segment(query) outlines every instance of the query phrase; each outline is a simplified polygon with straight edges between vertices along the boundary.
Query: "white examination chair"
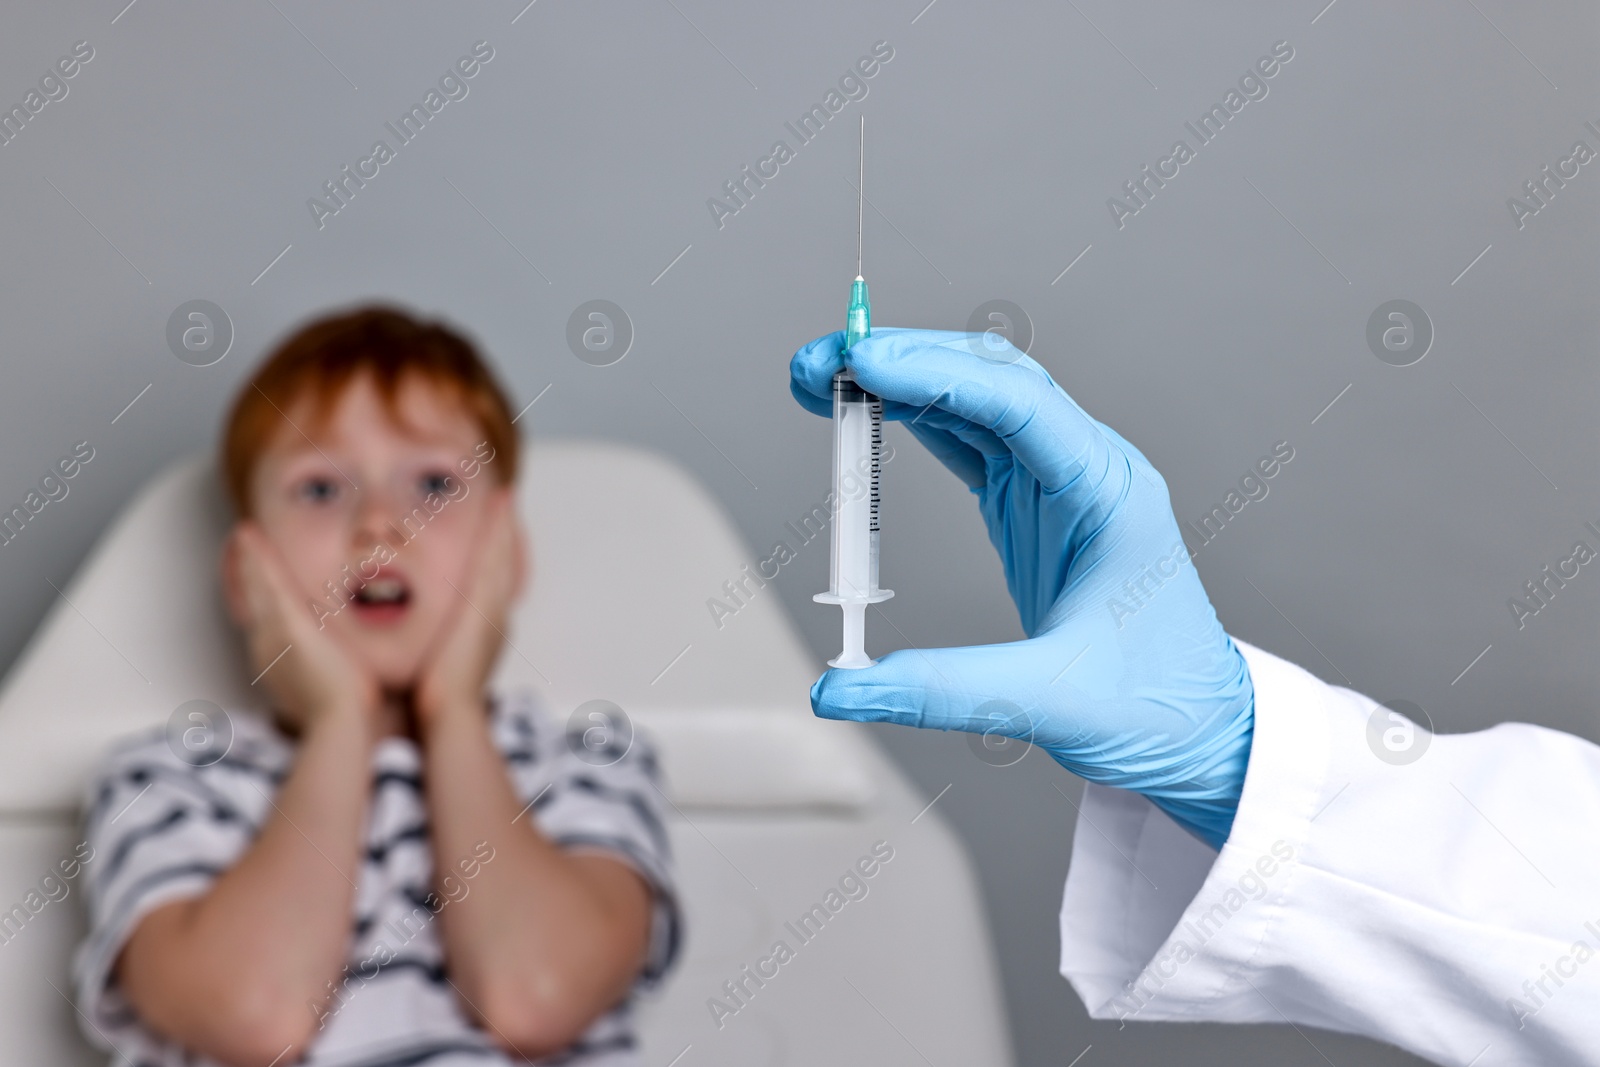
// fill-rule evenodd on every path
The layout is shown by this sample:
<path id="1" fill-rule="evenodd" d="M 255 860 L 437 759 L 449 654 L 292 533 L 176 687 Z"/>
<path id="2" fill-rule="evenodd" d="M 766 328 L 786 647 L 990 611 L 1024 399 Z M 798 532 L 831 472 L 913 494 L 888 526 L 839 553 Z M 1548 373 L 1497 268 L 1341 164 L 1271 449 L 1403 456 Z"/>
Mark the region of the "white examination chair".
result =
<path id="1" fill-rule="evenodd" d="M 560 720 L 584 701 L 600 697 L 618 703 L 657 746 L 673 807 L 669 823 L 689 929 L 680 964 L 667 985 L 641 1008 L 644 1062 L 664 1067 L 869 1064 L 879 1067 L 1003 1067 L 1012 1063 L 996 969 L 973 875 L 957 838 L 858 726 L 813 718 L 806 693 L 819 668 L 768 588 L 716 629 L 705 602 L 754 560 L 717 503 L 685 472 L 654 454 L 606 443 L 540 441 L 529 448 L 518 503 L 531 531 L 535 579 L 511 626 L 501 680 L 534 685 Z M 126 732 L 166 722 L 178 705 L 197 698 L 235 707 L 256 703 L 239 646 L 222 608 L 214 572 L 226 515 L 208 465 L 191 460 L 159 477 L 136 497 L 60 595 L 0 691 L 0 1067 L 46 1067 L 107 1062 L 79 1037 L 67 974 L 70 952 L 84 931 L 78 888 L 21 919 L 11 910 L 73 851 L 85 778 L 106 743 Z M 880 839 L 895 857 L 806 944 L 784 927 L 810 909 Z M 719 1028 L 707 1004 L 760 957 L 782 938 L 796 953 Z"/>

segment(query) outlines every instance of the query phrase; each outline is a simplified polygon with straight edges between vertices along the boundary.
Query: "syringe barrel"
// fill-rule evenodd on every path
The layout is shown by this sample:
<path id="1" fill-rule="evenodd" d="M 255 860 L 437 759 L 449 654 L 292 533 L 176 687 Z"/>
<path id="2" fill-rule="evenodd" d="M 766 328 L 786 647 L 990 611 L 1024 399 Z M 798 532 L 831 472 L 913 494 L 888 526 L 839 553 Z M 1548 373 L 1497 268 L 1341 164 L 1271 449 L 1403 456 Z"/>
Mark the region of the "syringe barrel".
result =
<path id="1" fill-rule="evenodd" d="M 867 604 L 883 602 L 894 594 L 879 587 L 879 483 L 883 453 L 882 400 L 862 389 L 848 369 L 837 372 L 833 380 L 833 428 L 834 432 L 830 591 L 814 595 L 814 601 L 839 604 L 843 611 L 843 648 L 839 657 L 829 661 L 831 667 L 851 669 L 870 667 L 874 662 L 864 650 L 864 618 Z M 845 351 L 870 334 L 871 313 L 866 282 L 858 275 L 852 286 L 844 340 Z"/>
<path id="2" fill-rule="evenodd" d="M 846 369 L 833 378 L 834 419 L 833 509 L 830 593 L 845 599 L 884 599 L 879 586 L 879 483 L 883 448 L 882 399 L 863 390 Z"/>

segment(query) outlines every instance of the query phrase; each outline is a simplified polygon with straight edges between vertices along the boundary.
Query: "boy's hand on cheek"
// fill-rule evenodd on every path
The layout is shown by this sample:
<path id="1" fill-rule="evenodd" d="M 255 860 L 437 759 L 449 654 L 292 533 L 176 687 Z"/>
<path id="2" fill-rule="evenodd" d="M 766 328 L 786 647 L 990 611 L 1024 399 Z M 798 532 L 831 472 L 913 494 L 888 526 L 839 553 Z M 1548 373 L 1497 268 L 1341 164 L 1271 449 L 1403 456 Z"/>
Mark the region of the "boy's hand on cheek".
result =
<path id="1" fill-rule="evenodd" d="M 420 726 L 428 726 L 441 715 L 482 710 L 485 684 L 503 643 L 506 620 L 519 583 L 518 530 L 508 488 L 496 489 L 483 519 L 484 531 L 464 585 L 453 584 L 458 599 L 419 675 L 413 700 Z"/>
<path id="2" fill-rule="evenodd" d="M 243 522 L 235 532 L 239 586 L 243 596 L 244 622 L 252 667 L 291 721 L 303 729 L 320 716 L 331 714 L 374 715 L 379 708 L 381 692 L 376 678 L 342 647 L 331 632 L 319 626 L 310 607 L 292 591 L 291 581 L 276 551 L 253 523 Z"/>

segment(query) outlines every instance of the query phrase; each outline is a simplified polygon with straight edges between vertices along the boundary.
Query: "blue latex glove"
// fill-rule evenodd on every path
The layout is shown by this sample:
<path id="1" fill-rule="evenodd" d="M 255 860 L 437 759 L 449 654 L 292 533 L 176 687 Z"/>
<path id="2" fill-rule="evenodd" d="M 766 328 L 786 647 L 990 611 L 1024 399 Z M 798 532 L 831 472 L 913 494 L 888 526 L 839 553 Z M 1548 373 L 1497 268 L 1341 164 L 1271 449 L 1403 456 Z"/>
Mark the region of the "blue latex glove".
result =
<path id="1" fill-rule="evenodd" d="M 1084 779 L 1141 792 L 1198 837 L 1219 848 L 1229 833 L 1242 788 L 1252 738 L 1254 690 L 1245 660 L 1217 620 L 1178 531 L 1165 482 L 1139 450 L 1081 409 L 1039 365 L 995 335 L 881 328 L 841 354 L 842 331 L 823 336 L 798 351 L 791 361 L 791 390 L 802 406 L 819 415 L 831 415 L 831 380 L 840 367 L 849 367 L 863 388 L 883 398 L 886 419 L 899 420 L 976 495 L 1028 639 L 987 647 L 896 650 L 868 669 L 827 671 L 810 691 L 818 716 L 995 734 L 1030 741 Z"/>

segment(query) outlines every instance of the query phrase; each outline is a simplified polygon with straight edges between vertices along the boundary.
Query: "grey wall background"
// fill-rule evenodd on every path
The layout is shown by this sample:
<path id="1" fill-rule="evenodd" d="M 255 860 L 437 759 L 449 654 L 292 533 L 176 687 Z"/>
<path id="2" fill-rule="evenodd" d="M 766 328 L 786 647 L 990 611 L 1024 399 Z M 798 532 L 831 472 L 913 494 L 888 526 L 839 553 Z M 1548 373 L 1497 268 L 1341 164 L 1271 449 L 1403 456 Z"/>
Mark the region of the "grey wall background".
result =
<path id="1" fill-rule="evenodd" d="M 840 326 L 854 250 L 855 114 L 868 114 L 866 257 L 878 323 L 960 328 L 983 300 L 1009 298 L 1032 318 L 1035 355 L 1089 410 L 1141 447 L 1170 482 L 1179 520 L 1199 518 L 1280 439 L 1296 457 L 1196 561 L 1230 632 L 1380 699 L 1411 699 L 1448 732 L 1525 719 L 1594 737 L 1600 580 L 1586 569 L 1520 630 L 1506 602 L 1600 521 L 1595 464 L 1597 163 L 1586 166 L 1520 228 L 1505 202 L 1580 139 L 1599 150 L 1594 6 L 1497 0 L 1007 4 L 917 0 L 766 6 L 699 0 L 621 3 L 184 3 L 150 0 L 34 5 L 12 0 L 0 39 L 0 103 L 15 104 L 75 41 L 89 40 L 95 56 L 0 154 L 0 298 L 6 343 L 0 405 L 0 500 L 8 508 L 79 439 L 96 448 L 95 460 L 0 556 L 0 663 L 9 663 L 106 523 L 152 473 L 212 442 L 223 405 L 263 347 L 308 312 L 377 295 L 447 316 L 479 337 L 541 432 L 620 438 L 669 453 L 707 482 L 758 548 L 826 492 L 829 432 L 787 397 L 785 359 L 804 340 Z M 1408 1056 L 1316 1031 L 1092 1025 L 1056 970 L 1055 918 L 1067 859 L 1077 782 L 1037 753 L 1006 769 L 975 760 L 963 738 L 881 728 L 878 737 L 962 830 L 983 875 L 1022 1063 L 1065 1063 L 1091 1042 L 1090 1063 L 1410 1063 Z M 871 636 L 882 648 L 1012 640 L 1020 631 L 975 511 L 962 488 L 896 427 L 887 487 L 884 583 L 898 591 Z M 719 230 L 704 202 L 770 145 L 879 39 L 895 51 L 869 88 Z M 305 204 L 480 39 L 495 58 L 320 231 Z M 1295 57 L 1139 214 L 1117 228 L 1105 201 L 1169 146 L 1280 39 Z M 568 314 L 593 297 L 621 304 L 638 335 L 625 360 L 605 368 L 581 363 L 564 343 Z M 167 350 L 167 316 L 195 297 L 222 305 L 237 334 L 225 360 L 195 369 Z M 1437 334 L 1421 363 L 1387 366 L 1366 345 L 1368 315 L 1396 297 L 1420 304 Z M 813 546 L 775 584 L 820 658 L 836 650 L 838 614 L 809 602 L 826 581 L 826 549 Z"/>

